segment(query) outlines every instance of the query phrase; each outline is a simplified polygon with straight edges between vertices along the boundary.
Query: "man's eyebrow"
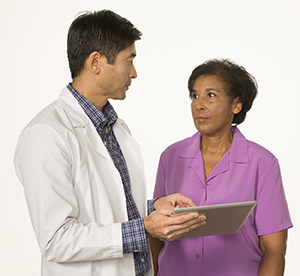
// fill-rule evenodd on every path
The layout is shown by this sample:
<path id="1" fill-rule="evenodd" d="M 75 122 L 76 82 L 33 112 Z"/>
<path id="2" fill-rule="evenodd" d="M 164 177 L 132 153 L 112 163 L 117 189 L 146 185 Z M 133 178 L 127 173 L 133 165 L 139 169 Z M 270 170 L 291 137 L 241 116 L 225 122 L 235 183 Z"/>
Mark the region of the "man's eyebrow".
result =
<path id="1" fill-rule="evenodd" d="M 127 58 L 135 58 L 136 57 L 136 53 L 134 53 L 132 52 L 130 56 Z"/>

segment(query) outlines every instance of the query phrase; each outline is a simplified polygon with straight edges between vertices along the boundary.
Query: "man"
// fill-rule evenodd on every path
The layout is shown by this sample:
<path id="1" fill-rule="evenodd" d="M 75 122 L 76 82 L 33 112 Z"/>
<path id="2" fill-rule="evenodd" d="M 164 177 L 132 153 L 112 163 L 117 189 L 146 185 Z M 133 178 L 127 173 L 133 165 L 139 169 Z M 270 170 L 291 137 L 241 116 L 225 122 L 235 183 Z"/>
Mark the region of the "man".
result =
<path id="1" fill-rule="evenodd" d="M 74 276 L 105 275 L 151 275 L 152 271 L 147 236 L 171 240 L 205 223 L 203 217 L 193 214 L 177 217 L 170 217 L 171 210 L 176 206 L 193 206 L 193 201 L 179 194 L 148 201 L 148 211 L 150 215 L 146 217 L 145 181 L 143 165 L 139 147 L 132 138 L 127 126 L 116 114 L 108 99 L 124 99 L 131 82 L 137 75 L 133 62 L 136 55 L 135 42 L 142 34 L 127 20 L 110 11 L 105 11 L 86 13 L 76 18 L 69 29 L 67 47 L 69 63 L 73 82 L 64 89 L 57 100 L 42 111 L 29 123 L 20 136 L 15 155 L 15 166 L 18 177 L 24 186 L 29 212 L 42 254 L 42 275 L 70 275 Z"/>

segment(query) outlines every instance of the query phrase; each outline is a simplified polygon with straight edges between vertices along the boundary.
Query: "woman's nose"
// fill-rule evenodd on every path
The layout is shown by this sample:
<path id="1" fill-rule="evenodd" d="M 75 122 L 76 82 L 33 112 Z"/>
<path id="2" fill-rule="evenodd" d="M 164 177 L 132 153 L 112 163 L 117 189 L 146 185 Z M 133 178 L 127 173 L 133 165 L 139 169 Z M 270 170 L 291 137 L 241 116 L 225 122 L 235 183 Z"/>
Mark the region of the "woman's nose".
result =
<path id="1" fill-rule="evenodd" d="M 198 110 L 204 110 L 205 109 L 203 101 L 204 100 L 199 97 L 197 100 L 196 105 L 196 110 L 200 111 Z"/>

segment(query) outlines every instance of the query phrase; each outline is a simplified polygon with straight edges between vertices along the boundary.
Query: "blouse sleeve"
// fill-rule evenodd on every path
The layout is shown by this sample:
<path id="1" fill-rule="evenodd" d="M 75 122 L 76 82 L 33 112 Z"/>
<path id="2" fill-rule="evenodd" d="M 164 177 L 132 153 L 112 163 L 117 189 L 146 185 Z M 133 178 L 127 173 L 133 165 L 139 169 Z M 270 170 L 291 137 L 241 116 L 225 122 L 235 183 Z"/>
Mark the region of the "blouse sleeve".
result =
<path id="1" fill-rule="evenodd" d="M 165 187 L 165 173 L 163 161 L 163 153 L 160 158 L 160 159 L 157 172 L 156 179 L 156 183 L 155 185 L 153 198 L 162 197 L 162 196 L 166 196 Z"/>
<path id="2" fill-rule="evenodd" d="M 275 157 L 268 165 L 264 171 L 259 179 L 258 183 L 257 198 L 256 223 L 257 230 L 258 236 L 265 235 L 273 233 L 289 228 L 293 226 L 291 221 L 287 203 L 282 182 L 281 174 L 279 165 L 278 161 Z"/>

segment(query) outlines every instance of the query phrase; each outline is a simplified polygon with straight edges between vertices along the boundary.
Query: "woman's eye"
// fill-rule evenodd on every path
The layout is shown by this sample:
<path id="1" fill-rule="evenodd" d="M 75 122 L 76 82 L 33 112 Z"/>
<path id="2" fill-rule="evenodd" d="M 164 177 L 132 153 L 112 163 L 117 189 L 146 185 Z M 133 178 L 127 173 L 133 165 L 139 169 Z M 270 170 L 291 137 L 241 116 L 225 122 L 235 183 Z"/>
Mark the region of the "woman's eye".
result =
<path id="1" fill-rule="evenodd" d="M 208 93 L 207 96 L 209 98 L 210 98 L 217 96 L 213 93 Z"/>
<path id="2" fill-rule="evenodd" d="M 198 95 L 196 93 L 192 93 L 190 96 L 190 97 L 193 101 L 193 99 L 198 99 Z"/>

